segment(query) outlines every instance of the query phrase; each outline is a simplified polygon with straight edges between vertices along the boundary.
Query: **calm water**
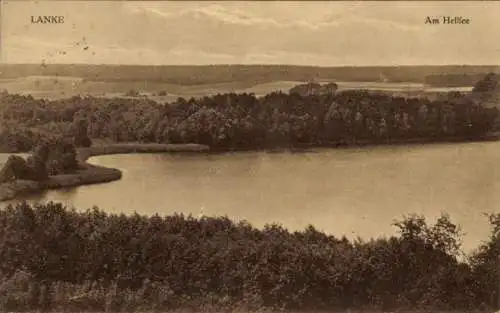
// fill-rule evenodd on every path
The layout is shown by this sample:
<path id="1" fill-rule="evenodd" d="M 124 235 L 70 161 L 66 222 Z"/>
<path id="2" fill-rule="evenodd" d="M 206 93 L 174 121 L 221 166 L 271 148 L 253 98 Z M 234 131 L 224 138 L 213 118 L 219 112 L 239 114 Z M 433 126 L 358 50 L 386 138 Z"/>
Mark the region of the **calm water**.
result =
<path id="1" fill-rule="evenodd" d="M 447 144 L 419 146 L 320 150 L 304 153 L 270 153 L 258 152 L 216 155 L 198 155 L 186 156 L 161 154 L 113 155 L 92 158 L 91 163 L 120 168 L 124 174 L 121 181 L 51 192 L 29 197 L 31 201 L 60 201 L 78 208 L 89 208 L 96 205 L 110 212 L 130 212 L 170 214 L 176 212 L 211 215 L 227 215 L 232 218 L 245 219 L 259 227 L 271 222 L 278 222 L 291 229 L 301 229 L 309 224 L 335 235 L 370 237 L 395 233 L 391 223 L 407 212 L 423 214 L 432 220 L 444 210 L 467 232 L 463 245 L 468 251 L 487 238 L 490 230 L 483 212 L 496 212 L 500 198 L 500 172 L 496 166 L 500 161 L 500 142 Z"/>

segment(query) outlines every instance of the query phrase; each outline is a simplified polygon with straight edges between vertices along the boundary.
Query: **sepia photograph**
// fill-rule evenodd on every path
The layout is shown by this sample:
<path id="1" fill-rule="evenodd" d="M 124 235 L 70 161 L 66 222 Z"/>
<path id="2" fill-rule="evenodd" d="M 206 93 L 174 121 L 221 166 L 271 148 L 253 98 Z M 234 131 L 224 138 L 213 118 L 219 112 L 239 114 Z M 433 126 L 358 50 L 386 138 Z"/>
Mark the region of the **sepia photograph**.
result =
<path id="1" fill-rule="evenodd" d="M 500 312 L 500 168 L 500 68 L 500 1 L 112 1 L 0 0 L 0 312 L 272 313 L 361 313 Z"/>

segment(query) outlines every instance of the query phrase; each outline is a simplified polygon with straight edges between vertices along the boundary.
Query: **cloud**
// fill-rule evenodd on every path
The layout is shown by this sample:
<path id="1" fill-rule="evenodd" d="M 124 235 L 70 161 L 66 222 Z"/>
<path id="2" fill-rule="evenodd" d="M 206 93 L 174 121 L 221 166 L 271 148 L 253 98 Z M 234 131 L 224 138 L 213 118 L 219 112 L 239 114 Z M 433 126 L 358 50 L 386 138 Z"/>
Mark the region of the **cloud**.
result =
<path id="1" fill-rule="evenodd" d="M 237 9 L 229 9 L 224 7 L 220 5 L 209 5 L 207 6 L 201 7 L 194 9 L 189 9 L 182 12 L 180 16 L 187 16 L 191 17 L 194 13 L 195 17 L 197 14 L 202 15 L 213 18 L 223 23 L 234 24 L 249 26 L 260 26 L 282 27 L 276 20 L 265 18 L 256 17 Z"/>
<path id="2" fill-rule="evenodd" d="M 154 16 L 162 18 L 167 21 L 173 19 L 180 19 L 197 20 L 207 18 L 222 23 L 234 25 L 255 26 L 278 27 L 282 27 L 287 26 L 281 24 L 273 19 L 255 16 L 235 8 L 228 8 L 218 4 L 212 4 L 186 8 L 179 10 L 176 12 L 168 12 L 168 8 L 163 8 L 147 6 L 140 3 L 139 5 L 131 6 L 129 11 L 133 14 L 150 14 Z"/>
<path id="3" fill-rule="evenodd" d="M 64 42 L 53 41 L 47 42 L 36 39 L 23 37 L 7 40 L 1 62 L 12 63 L 43 63 L 71 63 L 116 64 L 143 64 L 147 65 L 170 64 L 187 65 L 200 64 L 286 64 L 327 66 L 350 65 L 370 65 L 439 64 L 462 63 L 461 59 L 448 53 L 442 53 L 438 54 L 426 53 L 425 49 L 409 51 L 414 53 L 400 53 L 396 55 L 383 55 L 367 58 L 365 51 L 361 49 L 355 53 L 323 53 L 303 51 L 295 51 L 275 49 L 259 52 L 248 52 L 237 55 L 228 53 L 222 53 L 202 50 L 197 47 L 188 45 L 162 50 L 140 47 L 129 48 L 110 43 L 102 45 L 91 45 L 87 51 Z M 493 51 L 487 51 L 479 58 L 461 53 L 470 59 L 469 64 L 488 64 L 493 59 L 500 59 L 500 50 Z M 66 51 L 65 55 L 58 54 L 57 51 Z"/>
<path id="4" fill-rule="evenodd" d="M 171 8 L 167 7 L 156 7 L 146 6 L 142 4 L 130 7 L 130 12 L 137 15 L 149 14 L 164 19 L 165 21 L 186 19 L 191 21 L 210 20 L 229 25 L 256 26 L 283 28 L 299 25 L 309 25 L 306 23 L 301 21 L 292 23 L 281 23 L 274 19 L 258 17 L 242 10 L 235 8 L 229 8 L 219 4 L 204 4 L 193 7 L 189 7 L 173 12 L 169 12 Z"/>
<path id="5" fill-rule="evenodd" d="M 153 2 L 76 2 L 70 6 L 54 8 L 51 3 L 39 1 L 32 11 L 42 8 L 48 13 L 51 6 L 54 12 L 67 16 L 68 24 L 43 26 L 27 25 L 23 19 L 11 18 L 4 21 L 2 29 L 2 60 L 17 62 L 45 59 L 49 62 L 72 62 L 172 64 L 249 63 L 345 64 L 391 64 L 415 62 L 440 63 L 447 59 L 451 63 L 474 63 L 480 62 L 491 63 L 498 59 L 499 45 L 495 35 L 500 29 L 493 21 L 493 7 L 485 8 L 442 4 L 438 9 L 433 3 L 426 6 L 394 3 L 340 2 L 315 2 L 311 3 L 283 2 L 226 2 L 222 3 L 161 1 Z M 425 26 L 422 19 L 428 14 L 438 14 L 446 9 L 452 14 L 470 14 L 475 22 L 468 26 Z M 25 6 L 9 3 L 10 16 L 20 16 L 28 11 Z M 85 51 L 74 44 L 83 37 L 87 37 L 89 49 Z"/>
<path id="6" fill-rule="evenodd" d="M 81 63 L 112 64 L 137 64 L 139 59 L 144 64 L 152 65 L 163 64 L 177 64 L 181 65 L 198 64 L 219 64 L 238 63 L 238 57 L 230 54 L 206 52 L 196 48 L 187 46 L 183 47 L 177 47 L 166 50 L 157 50 L 144 47 L 140 47 L 128 48 L 114 44 L 102 45 L 91 45 L 86 49 L 64 42 L 59 42 L 55 41 L 49 42 L 39 40 L 27 37 L 15 37 L 6 42 L 4 51 L 7 53 L 2 53 L 2 62 L 8 63 Z M 56 53 L 63 50 L 65 54 Z M 37 50 L 37 54 L 32 52 Z M 22 62 L 16 60 L 22 59 Z"/>
<path id="7" fill-rule="evenodd" d="M 279 21 L 276 19 L 259 17 L 234 7 L 230 8 L 219 4 L 212 4 L 190 7 L 173 12 L 169 12 L 167 7 L 153 7 L 141 5 L 130 7 L 130 12 L 134 14 L 149 14 L 164 19 L 165 21 L 174 20 L 185 19 L 193 21 L 198 21 L 204 19 L 209 19 L 223 24 L 269 28 L 288 29 L 300 28 L 305 30 L 314 31 L 332 27 L 341 27 L 346 24 L 352 23 L 363 22 L 368 27 L 383 27 L 396 28 L 404 30 L 414 30 L 419 28 L 418 26 L 394 20 L 361 16 L 359 11 L 363 8 L 360 3 L 354 2 L 354 4 L 346 8 L 339 13 L 332 13 L 322 20 L 318 21 L 311 19 L 304 18 L 288 22 Z"/>
<path id="8" fill-rule="evenodd" d="M 280 19 L 278 14 L 272 19 L 242 7 L 225 6 L 218 4 L 202 3 L 195 6 L 181 6 L 153 5 L 141 3 L 135 3 L 128 8 L 131 15 L 129 29 L 121 35 L 130 38 L 136 35 L 136 40 L 129 40 L 130 49 L 137 45 L 146 46 L 152 49 L 171 49 L 183 46 L 192 46 L 211 54 L 225 54 L 242 57 L 250 53 L 256 53 L 274 50 L 288 50 L 300 53 L 343 53 L 338 49 L 345 49 L 344 53 L 352 46 L 363 49 L 373 41 L 376 36 L 384 35 L 375 45 L 391 46 L 386 43 L 388 37 L 402 37 L 410 38 L 414 35 L 407 32 L 417 32 L 419 27 L 400 21 L 363 17 L 362 6 L 356 3 L 331 13 L 323 14 L 318 18 L 308 18 L 306 14 L 300 19 Z M 133 25 L 146 25 L 150 31 L 146 37 L 141 28 Z M 288 15 L 286 9 L 282 7 L 282 15 Z"/>

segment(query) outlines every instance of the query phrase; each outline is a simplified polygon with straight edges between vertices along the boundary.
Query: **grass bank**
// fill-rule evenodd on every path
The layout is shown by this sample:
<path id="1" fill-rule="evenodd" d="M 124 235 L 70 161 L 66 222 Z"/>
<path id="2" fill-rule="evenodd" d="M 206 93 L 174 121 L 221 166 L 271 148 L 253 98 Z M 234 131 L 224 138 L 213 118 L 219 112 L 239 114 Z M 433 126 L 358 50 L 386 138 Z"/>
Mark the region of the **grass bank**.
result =
<path id="1" fill-rule="evenodd" d="M 111 144 L 101 144 L 86 148 L 78 148 L 78 157 L 80 162 L 86 162 L 90 157 L 102 155 L 136 153 L 177 153 L 175 152 L 191 153 L 207 152 L 211 149 L 207 146 L 198 144 L 169 144 L 147 143 L 115 143 Z"/>
<path id="2" fill-rule="evenodd" d="M 25 180 L 16 180 L 11 182 L 0 184 L 0 201 L 5 201 L 14 199 L 19 196 L 43 191 L 45 190 L 72 187 L 83 185 L 102 183 L 118 180 L 122 178 L 122 172 L 117 169 L 89 164 L 87 161 L 90 157 L 102 155 L 133 153 L 158 153 L 181 152 L 194 153 L 205 152 L 209 150 L 208 146 L 193 144 L 152 144 L 125 143 L 121 144 L 104 144 L 87 148 L 79 148 L 77 157 L 80 164 L 80 169 L 70 174 L 65 174 L 50 176 L 48 180 L 41 182 Z"/>

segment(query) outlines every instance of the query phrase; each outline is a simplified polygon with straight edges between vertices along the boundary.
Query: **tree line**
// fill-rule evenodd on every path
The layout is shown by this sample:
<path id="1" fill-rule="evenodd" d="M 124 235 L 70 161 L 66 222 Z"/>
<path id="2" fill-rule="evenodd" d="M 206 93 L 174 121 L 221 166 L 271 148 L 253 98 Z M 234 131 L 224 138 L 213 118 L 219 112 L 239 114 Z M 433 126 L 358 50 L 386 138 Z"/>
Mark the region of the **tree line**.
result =
<path id="1" fill-rule="evenodd" d="M 487 72 L 469 73 L 462 73 L 446 74 L 440 73 L 442 74 L 437 74 L 427 75 L 424 81 L 425 83 L 433 86 L 454 87 L 454 86 L 458 87 L 462 87 L 473 86 L 487 74 Z"/>
<path id="2" fill-rule="evenodd" d="M 498 66 L 458 66 L 454 65 L 440 66 L 365 66 L 318 67 L 313 66 L 275 65 L 212 65 L 198 66 L 194 65 L 178 66 L 106 65 L 74 64 L 70 65 L 58 64 L 46 64 L 42 67 L 38 64 L 0 64 L 0 78 L 21 78 L 29 76 L 80 77 L 85 81 L 108 82 L 133 82 L 141 85 L 146 81 L 151 84 L 160 83 L 184 85 L 214 84 L 228 82 L 245 82 L 249 84 L 265 83 L 276 81 L 299 81 L 322 80 L 353 81 L 362 81 L 369 82 L 380 81 L 381 76 L 392 82 L 428 82 L 439 85 L 451 81 L 450 76 L 456 75 L 461 77 L 465 75 L 479 79 L 475 75 L 498 70 Z M 467 79 L 467 85 L 472 84 L 476 81 Z"/>
<path id="3" fill-rule="evenodd" d="M 330 146 L 400 142 L 418 140 L 429 141 L 478 139 L 494 129 L 498 109 L 484 107 L 481 102 L 457 92 L 450 93 L 445 100 L 431 101 L 425 98 L 409 98 L 393 96 L 387 93 L 359 90 L 348 90 L 324 94 L 301 95 L 297 93 L 274 92 L 263 97 L 245 93 L 241 94 L 229 93 L 194 99 L 180 98 L 166 105 L 146 99 L 79 97 L 53 101 L 5 93 L 0 96 L 0 148 L 4 151 L 25 151 L 31 149 L 42 138 L 56 134 L 65 135 L 76 122 L 86 127 L 85 136 L 97 139 L 106 139 L 118 142 L 194 143 L 210 145 L 214 150 L 249 149 L 307 146 Z"/>
<path id="4" fill-rule="evenodd" d="M 56 140 L 39 142 L 32 153 L 26 160 L 22 157 L 15 155 L 10 155 L 0 171 L 0 183 L 10 182 L 16 180 L 29 180 L 42 182 L 45 181 L 52 175 L 66 174 L 73 173 L 82 168 L 78 161 L 76 147 L 73 140 L 69 140 L 62 138 L 57 138 Z"/>
<path id="5" fill-rule="evenodd" d="M 72 123 L 68 123 L 64 129 L 59 128 L 58 131 L 42 133 L 25 125 L 19 125 L 15 127 L 4 126 L 0 135 L 0 139 L 9 152 L 25 152 L 30 151 L 31 153 L 26 160 L 22 157 L 15 155 L 10 155 L 0 171 L 0 183 L 8 182 L 19 179 L 23 180 L 44 181 L 48 179 L 50 175 L 66 174 L 76 172 L 80 167 L 77 156 L 77 147 L 89 147 L 92 143 L 87 132 L 87 122 L 83 119 L 75 119 Z"/>
<path id="6" fill-rule="evenodd" d="M 420 216 L 408 216 L 394 223 L 399 235 L 365 240 L 350 240 L 329 235 L 310 226 L 303 230 L 291 232 L 276 224 L 267 225 L 260 230 L 243 221 L 235 222 L 225 217 L 205 217 L 197 219 L 182 215 L 158 216 L 108 214 L 97 208 L 80 211 L 52 203 L 31 205 L 23 202 L 0 209 L 0 309 L 10 311 L 26 311 L 35 309 L 74 311 L 135 311 L 184 309 L 221 311 L 242 308 L 249 310 L 278 310 L 403 309 L 463 310 L 492 308 L 496 306 L 498 268 L 497 263 L 500 222 L 500 214 L 489 216 L 492 227 L 491 238 L 465 259 L 460 259 L 460 229 L 444 214 L 432 225 Z"/>

